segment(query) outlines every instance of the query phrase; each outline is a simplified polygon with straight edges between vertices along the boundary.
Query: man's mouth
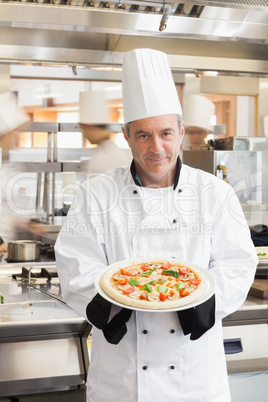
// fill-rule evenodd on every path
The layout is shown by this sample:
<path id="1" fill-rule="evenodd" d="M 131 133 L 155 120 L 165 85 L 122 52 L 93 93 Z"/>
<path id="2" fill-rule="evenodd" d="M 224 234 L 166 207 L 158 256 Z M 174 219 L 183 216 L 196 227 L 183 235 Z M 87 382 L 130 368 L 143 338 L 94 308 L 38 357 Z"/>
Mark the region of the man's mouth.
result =
<path id="1" fill-rule="evenodd" d="M 156 157 L 158 156 L 147 156 L 146 159 L 153 162 L 158 163 L 164 161 L 167 157 L 168 156 L 164 156 L 158 157 L 160 156 Z"/>

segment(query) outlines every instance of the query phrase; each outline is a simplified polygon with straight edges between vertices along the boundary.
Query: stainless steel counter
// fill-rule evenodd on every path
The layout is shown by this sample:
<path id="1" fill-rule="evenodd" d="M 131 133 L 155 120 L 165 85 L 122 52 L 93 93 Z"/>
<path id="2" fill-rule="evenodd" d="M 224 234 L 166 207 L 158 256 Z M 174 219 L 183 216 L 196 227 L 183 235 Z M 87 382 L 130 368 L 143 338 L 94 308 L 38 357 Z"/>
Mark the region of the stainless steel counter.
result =
<path id="1" fill-rule="evenodd" d="M 81 391 L 81 387 L 85 387 L 87 371 L 89 363 L 87 344 L 87 340 L 91 327 L 84 319 L 80 317 L 65 304 L 61 298 L 58 277 L 43 281 L 37 277 L 42 265 L 34 264 L 30 273 L 37 276 L 31 279 L 32 285 L 28 285 L 23 278 L 13 277 L 22 271 L 21 264 L 10 264 L 6 266 L 0 266 L 0 294 L 4 296 L 4 304 L 0 304 L 0 397 L 21 395 L 60 391 L 77 390 Z M 52 271 L 56 268 L 47 264 L 46 268 Z"/>
<path id="2" fill-rule="evenodd" d="M 264 372 L 268 371 L 268 300 L 250 296 L 248 296 L 244 304 L 235 312 L 227 317 L 223 321 L 223 333 L 225 348 L 228 374 L 242 373 L 251 373 Z"/>
<path id="3" fill-rule="evenodd" d="M 235 325 L 245 325 L 243 324 L 250 325 L 257 324 L 268 323 L 268 302 L 267 300 L 248 295 L 246 300 L 242 306 L 235 312 L 227 317 L 223 320 L 223 324 L 225 327 Z"/>

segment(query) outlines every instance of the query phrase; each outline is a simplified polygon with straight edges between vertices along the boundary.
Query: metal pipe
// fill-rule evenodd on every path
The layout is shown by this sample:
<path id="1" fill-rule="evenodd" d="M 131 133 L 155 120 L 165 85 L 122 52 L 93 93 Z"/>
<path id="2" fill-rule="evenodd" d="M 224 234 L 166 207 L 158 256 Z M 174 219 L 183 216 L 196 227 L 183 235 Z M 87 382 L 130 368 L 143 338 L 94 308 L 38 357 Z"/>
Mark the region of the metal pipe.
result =
<path id="1" fill-rule="evenodd" d="M 163 10 L 163 13 L 162 18 L 160 22 L 159 31 L 162 32 L 165 28 L 166 30 L 167 25 L 167 21 L 171 13 L 172 9 L 170 4 L 165 4 L 165 6 Z"/>
<path id="2" fill-rule="evenodd" d="M 227 179 L 228 172 L 227 167 L 224 165 L 218 165 L 217 168 L 217 170 L 222 171 L 223 176 L 222 180 L 228 183 L 228 177 Z"/>
<path id="3" fill-rule="evenodd" d="M 159 30 L 160 32 L 167 28 L 167 21 L 172 10 L 172 7 L 170 3 L 165 1 L 161 2 L 150 2 L 138 0 L 137 1 L 127 0 L 120 0 L 118 1 L 112 0 L 108 3 L 113 3 L 121 5 L 124 4 L 152 7 L 163 7 L 163 13 L 162 18 L 160 22 Z"/>
<path id="4" fill-rule="evenodd" d="M 54 183 L 53 174 L 52 172 L 49 172 L 45 173 L 44 193 L 44 197 L 46 216 L 46 222 L 49 223 L 53 223 L 54 219 Z M 54 147 L 55 146 L 52 147 L 54 140 L 53 132 L 48 132 L 47 153 L 47 162 L 52 162 L 53 160 L 53 152 L 55 152 Z"/>
<path id="5" fill-rule="evenodd" d="M 43 173 L 41 172 L 37 172 L 37 182 L 36 199 L 36 210 L 38 217 L 40 217 L 42 212 L 43 212 L 43 208 L 41 206 L 41 197 L 42 181 Z"/>
<path id="6" fill-rule="evenodd" d="M 53 162 L 58 161 L 58 153 L 57 138 L 57 132 L 54 132 L 53 150 Z"/>

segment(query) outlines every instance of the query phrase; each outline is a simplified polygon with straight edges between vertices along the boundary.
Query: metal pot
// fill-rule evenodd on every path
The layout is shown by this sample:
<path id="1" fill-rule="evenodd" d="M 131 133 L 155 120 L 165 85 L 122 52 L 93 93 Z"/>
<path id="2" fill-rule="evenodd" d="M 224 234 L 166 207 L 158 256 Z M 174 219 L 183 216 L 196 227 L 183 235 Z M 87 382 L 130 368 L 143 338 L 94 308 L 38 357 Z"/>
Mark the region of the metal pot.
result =
<path id="1" fill-rule="evenodd" d="M 8 242 L 8 260 L 14 262 L 39 261 L 40 257 L 40 248 L 41 242 L 37 241 L 27 240 L 17 240 L 19 241 L 14 241 Z"/>

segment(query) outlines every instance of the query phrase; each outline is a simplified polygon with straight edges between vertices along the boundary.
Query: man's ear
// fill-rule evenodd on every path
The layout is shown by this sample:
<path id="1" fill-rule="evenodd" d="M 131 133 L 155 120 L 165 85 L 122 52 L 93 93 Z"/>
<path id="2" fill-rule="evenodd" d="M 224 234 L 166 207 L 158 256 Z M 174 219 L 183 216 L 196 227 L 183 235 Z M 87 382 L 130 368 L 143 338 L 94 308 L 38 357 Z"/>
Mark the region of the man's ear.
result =
<path id="1" fill-rule="evenodd" d="M 185 132 L 185 128 L 184 121 L 182 121 L 181 127 L 180 142 L 180 150 L 182 150 L 182 144 Z"/>
<path id="2" fill-rule="evenodd" d="M 121 128 L 123 133 L 124 137 L 130 147 L 129 138 L 126 133 L 124 127 Z"/>
<path id="3" fill-rule="evenodd" d="M 185 126 L 184 121 L 182 121 L 181 130 L 181 140 L 182 140 L 185 133 Z"/>

